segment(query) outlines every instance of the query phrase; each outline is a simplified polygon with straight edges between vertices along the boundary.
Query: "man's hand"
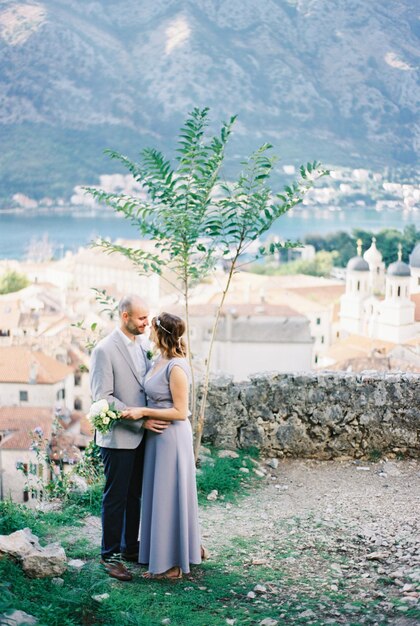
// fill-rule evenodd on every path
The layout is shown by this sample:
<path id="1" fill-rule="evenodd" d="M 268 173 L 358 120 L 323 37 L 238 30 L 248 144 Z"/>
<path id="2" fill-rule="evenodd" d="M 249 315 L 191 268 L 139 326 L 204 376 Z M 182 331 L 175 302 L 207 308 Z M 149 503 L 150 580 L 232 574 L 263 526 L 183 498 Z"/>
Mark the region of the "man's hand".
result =
<path id="1" fill-rule="evenodd" d="M 171 422 L 154 419 L 148 419 L 144 421 L 144 426 L 143 424 L 144 429 L 146 429 L 156 433 L 161 433 L 168 428 L 171 424 Z"/>

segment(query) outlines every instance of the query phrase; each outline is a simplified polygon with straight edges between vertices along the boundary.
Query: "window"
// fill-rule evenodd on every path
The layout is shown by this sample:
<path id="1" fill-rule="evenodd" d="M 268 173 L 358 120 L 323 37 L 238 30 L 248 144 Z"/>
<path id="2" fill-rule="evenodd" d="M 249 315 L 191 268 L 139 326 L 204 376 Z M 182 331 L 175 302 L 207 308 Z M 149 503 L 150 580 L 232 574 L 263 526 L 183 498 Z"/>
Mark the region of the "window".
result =
<path id="1" fill-rule="evenodd" d="M 20 402 L 27 402 L 28 400 L 28 392 L 23 390 L 20 390 L 19 393 L 19 398 Z"/>
<path id="2" fill-rule="evenodd" d="M 399 285 L 397 291 L 397 296 L 400 297 L 401 295 L 401 288 Z"/>
<path id="3" fill-rule="evenodd" d="M 317 318 L 316 319 L 316 325 L 320 325 L 321 323 L 321 318 L 319 317 Z"/>
<path id="4" fill-rule="evenodd" d="M 321 336 L 321 343 L 324 344 L 324 336 Z"/>
<path id="5" fill-rule="evenodd" d="M 74 409 L 77 410 L 82 410 L 82 402 L 80 398 L 75 398 L 74 403 Z"/>
<path id="6" fill-rule="evenodd" d="M 75 386 L 81 386 L 82 382 L 82 377 L 80 373 L 78 372 L 76 372 L 74 376 L 74 382 Z"/>
<path id="7" fill-rule="evenodd" d="M 59 389 L 57 393 L 57 400 L 64 400 L 65 398 L 65 389 Z"/>
<path id="8" fill-rule="evenodd" d="M 336 338 L 339 338 L 340 337 L 340 333 L 338 330 L 336 333 Z"/>
<path id="9" fill-rule="evenodd" d="M 315 355 L 315 364 L 319 363 L 318 362 L 318 355 Z"/>
<path id="10" fill-rule="evenodd" d="M 357 281 L 357 291 L 360 291 L 360 281 Z"/>
<path id="11" fill-rule="evenodd" d="M 380 267 L 377 267 L 377 275 L 381 274 L 380 273 Z"/>

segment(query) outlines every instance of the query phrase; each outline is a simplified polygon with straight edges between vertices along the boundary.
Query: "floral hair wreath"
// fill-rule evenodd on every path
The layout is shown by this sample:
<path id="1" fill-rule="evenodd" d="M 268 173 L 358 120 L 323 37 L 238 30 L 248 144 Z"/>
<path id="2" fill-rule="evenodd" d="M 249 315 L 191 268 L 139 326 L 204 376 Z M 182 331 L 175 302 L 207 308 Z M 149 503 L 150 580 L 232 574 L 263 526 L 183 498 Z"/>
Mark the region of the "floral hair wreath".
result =
<path id="1" fill-rule="evenodd" d="M 158 316 L 155 320 L 155 322 L 156 326 L 157 326 L 166 332 L 166 333 L 171 334 L 172 334 L 172 332 L 168 330 L 163 326 L 162 325 L 160 320 Z"/>

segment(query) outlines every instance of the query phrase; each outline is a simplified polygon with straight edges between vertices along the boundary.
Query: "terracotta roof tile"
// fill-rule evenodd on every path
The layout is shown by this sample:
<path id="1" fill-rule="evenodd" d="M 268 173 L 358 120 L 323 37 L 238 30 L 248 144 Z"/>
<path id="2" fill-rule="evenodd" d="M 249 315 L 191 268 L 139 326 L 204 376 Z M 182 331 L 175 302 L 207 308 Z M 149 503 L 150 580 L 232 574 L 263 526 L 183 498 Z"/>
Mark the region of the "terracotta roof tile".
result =
<path id="1" fill-rule="evenodd" d="M 28 450 L 32 442 L 32 435 L 30 434 L 37 426 L 42 428 L 44 438 L 50 440 L 52 431 L 53 416 L 53 412 L 51 408 L 39 407 L 0 407 L 0 433 L 2 433 L 4 438 L 0 444 L 2 449 L 24 450 Z"/>
<path id="2" fill-rule="evenodd" d="M 24 346 L 11 346 L 9 347 L 0 347 L 0 383 L 28 383 L 32 374 L 35 376 L 35 382 L 38 384 L 53 384 L 63 380 L 73 372 L 72 368 L 65 364 L 39 351 L 32 351 L 28 348 Z"/>

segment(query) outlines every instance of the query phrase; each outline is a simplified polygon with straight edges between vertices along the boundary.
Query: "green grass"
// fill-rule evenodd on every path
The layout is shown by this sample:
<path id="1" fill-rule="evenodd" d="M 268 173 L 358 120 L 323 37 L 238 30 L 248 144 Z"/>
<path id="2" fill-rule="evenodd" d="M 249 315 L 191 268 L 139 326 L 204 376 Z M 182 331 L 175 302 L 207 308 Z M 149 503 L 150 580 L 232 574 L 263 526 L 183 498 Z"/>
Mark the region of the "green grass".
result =
<path id="1" fill-rule="evenodd" d="M 0 613 L 10 609 L 19 609 L 37 617 L 39 626 L 159 626 L 164 618 L 169 618 L 171 626 L 220 626 L 233 619 L 236 626 L 255 626 L 268 617 L 278 620 L 279 624 L 324 626 L 326 618 L 348 626 L 364 624 L 392 624 L 396 614 L 415 619 L 420 618 L 418 609 L 410 608 L 404 612 L 397 610 L 401 603 L 390 579 L 379 580 L 379 585 L 395 608 L 394 612 L 378 619 L 383 610 L 374 594 L 361 600 L 357 593 L 369 584 L 360 578 L 360 572 L 353 570 L 338 579 L 331 565 L 349 563 L 349 555 L 341 553 L 343 528 L 327 526 L 323 531 L 323 524 L 313 517 L 280 519 L 275 521 L 275 536 L 268 543 L 264 534 L 253 536 L 233 536 L 227 539 L 210 560 L 197 567 L 180 581 L 147 581 L 140 576 L 144 569 L 132 565 L 133 581 L 125 584 L 109 578 L 99 564 L 98 549 L 82 532 L 83 517 L 98 511 L 102 488 L 98 485 L 92 492 L 80 497 L 72 495 L 61 511 L 39 512 L 8 502 L 0 503 L 0 533 L 5 534 L 27 526 L 45 542 L 59 541 L 65 549 L 68 558 L 80 558 L 87 562 L 81 571 L 70 569 L 62 575 L 63 584 L 59 586 L 50 579 L 33 580 L 26 577 L 19 564 L 8 558 L 0 558 Z M 204 464 L 199 479 L 200 498 L 209 506 L 206 495 L 214 488 L 226 499 L 236 500 L 259 482 L 254 473 L 253 451 L 241 452 L 238 459 L 218 459 L 216 450 L 211 450 L 213 463 Z M 247 595 L 257 584 L 264 585 L 267 591 L 250 599 Z M 92 595 L 110 594 L 102 603 L 94 600 Z M 238 471 L 243 466 L 250 468 L 249 474 Z"/>
<path id="2" fill-rule="evenodd" d="M 338 581 L 329 573 L 305 566 L 292 575 L 283 558 L 294 547 L 293 556 L 300 557 L 297 548 L 302 538 L 299 532 L 284 543 L 282 555 L 277 552 L 285 537 L 279 540 L 279 546 L 270 546 L 275 557 L 268 566 L 250 566 L 250 556 L 265 547 L 263 539 L 257 540 L 246 537 L 232 537 L 214 560 L 192 569 L 192 573 L 181 581 L 148 581 L 141 578 L 142 568 L 132 566 L 134 578 L 131 583 L 121 583 L 109 578 L 98 563 L 96 550 L 85 537 L 74 540 L 74 527 L 68 527 L 68 540 L 63 542 L 70 558 L 84 558 L 88 562 L 81 571 L 70 570 L 62 575 L 63 583 L 60 587 L 49 579 L 33 580 L 26 577 L 18 564 L 7 558 L 0 559 L 0 613 L 12 608 L 22 610 L 38 618 L 40 626 L 83 626 L 89 624 L 108 626 L 157 626 L 168 617 L 172 626 L 218 626 L 230 619 L 240 626 L 254 626 L 267 617 L 277 619 L 280 623 L 297 625 L 310 623 L 317 626 L 324 626 L 326 617 L 338 616 L 337 623 L 360 625 L 359 616 L 368 624 L 378 623 L 377 616 L 381 611 L 377 600 L 368 598 L 361 602 L 352 595 L 352 581 L 342 580 Z M 254 589 L 256 584 L 265 585 L 266 592 L 250 599 L 247 594 Z M 313 558 L 321 546 L 314 546 L 313 552 L 306 551 L 299 559 Z M 108 598 L 99 603 L 91 596 L 109 593 Z M 404 615 L 417 619 L 417 609 L 409 609 Z M 339 591 L 330 591 L 332 581 L 339 583 Z M 282 529 L 288 533 L 291 527 L 285 522 Z M 397 608 L 401 601 L 389 597 Z M 57 529 L 57 522 L 50 527 L 51 534 Z M 380 625 L 393 623 L 386 618 Z M 312 618 L 305 615 L 310 610 Z"/>
<path id="3" fill-rule="evenodd" d="M 257 449 L 253 448 L 241 450 L 237 450 L 239 457 L 234 459 L 228 458 L 218 458 L 216 449 L 209 448 L 211 454 L 209 456 L 212 462 L 205 462 L 200 464 L 197 476 L 197 484 L 199 503 L 202 505 L 208 505 L 207 497 L 211 491 L 218 490 L 218 499 L 231 502 L 235 502 L 241 497 L 245 495 L 261 481 L 254 472 L 258 458 L 258 453 Z M 249 473 L 242 472 L 239 468 L 245 468 L 249 470 Z"/>

